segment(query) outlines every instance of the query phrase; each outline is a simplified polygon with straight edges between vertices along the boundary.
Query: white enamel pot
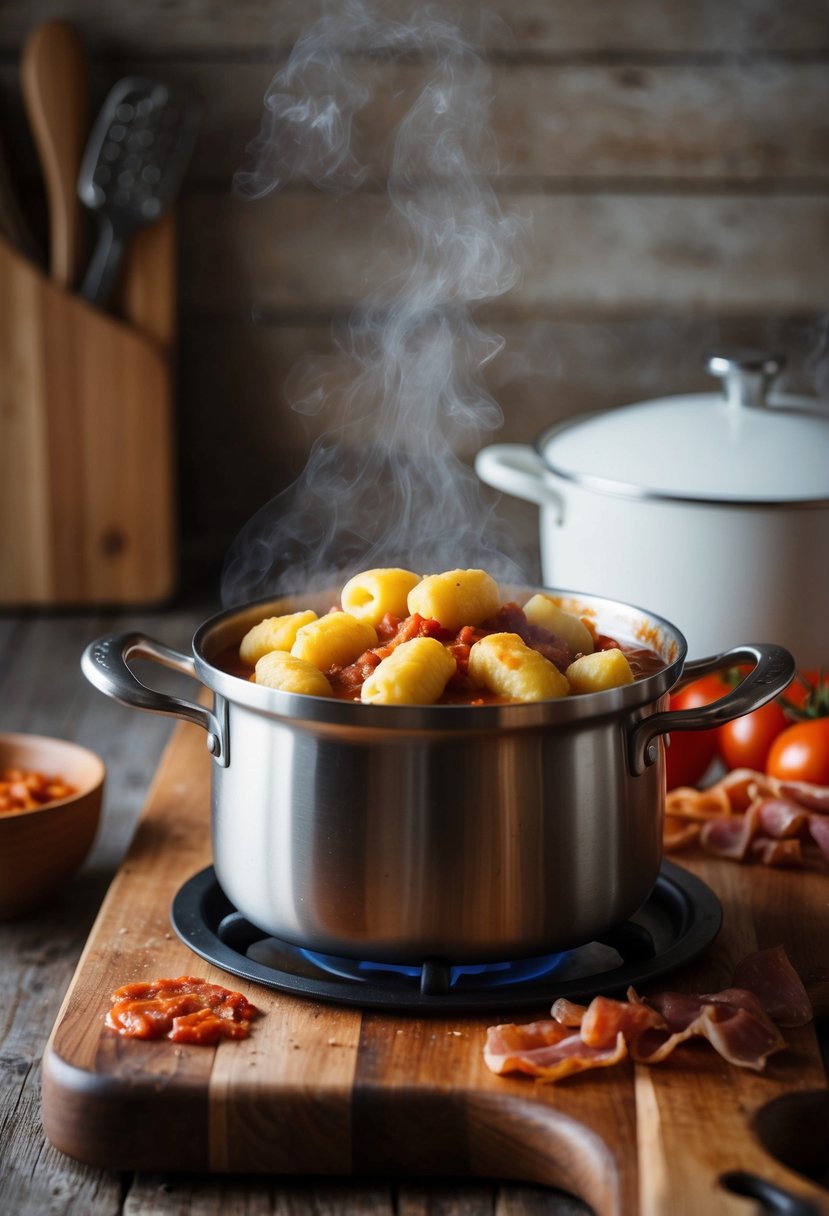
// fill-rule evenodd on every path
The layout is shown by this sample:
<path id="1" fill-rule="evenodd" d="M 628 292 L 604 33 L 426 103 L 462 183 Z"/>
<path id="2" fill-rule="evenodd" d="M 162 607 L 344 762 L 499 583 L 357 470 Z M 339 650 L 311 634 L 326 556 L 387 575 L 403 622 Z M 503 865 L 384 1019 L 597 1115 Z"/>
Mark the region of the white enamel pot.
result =
<path id="1" fill-rule="evenodd" d="M 476 472 L 487 485 L 540 506 L 540 561 L 546 586 L 590 586 L 603 596 L 649 606 L 669 619 L 682 619 L 690 656 L 719 652 L 745 639 L 774 641 L 786 647 L 802 668 L 829 664 L 829 411 L 812 398 L 776 395 L 769 391 L 783 361 L 768 356 L 746 353 L 710 359 L 709 370 L 724 379 L 725 393 L 669 397 L 566 420 L 543 431 L 534 445 L 503 444 L 486 447 L 476 458 Z"/>

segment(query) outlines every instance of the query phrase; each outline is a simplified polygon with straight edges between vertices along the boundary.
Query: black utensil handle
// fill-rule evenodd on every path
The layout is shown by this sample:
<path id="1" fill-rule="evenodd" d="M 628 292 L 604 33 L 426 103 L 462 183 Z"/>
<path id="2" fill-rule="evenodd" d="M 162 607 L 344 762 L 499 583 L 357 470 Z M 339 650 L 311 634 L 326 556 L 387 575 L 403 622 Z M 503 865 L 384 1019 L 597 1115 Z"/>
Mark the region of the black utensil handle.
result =
<path id="1" fill-rule="evenodd" d="M 103 220 L 94 251 L 81 286 L 80 293 L 83 298 L 102 307 L 106 305 L 111 295 L 121 263 L 125 243 L 108 220 Z"/>
<path id="2" fill-rule="evenodd" d="M 754 1199 L 760 1203 L 764 1213 L 775 1214 L 779 1216 L 821 1216 L 818 1208 L 809 1200 L 793 1194 L 763 1178 L 745 1171 L 735 1170 L 720 1177 L 720 1184 L 734 1194 Z"/>

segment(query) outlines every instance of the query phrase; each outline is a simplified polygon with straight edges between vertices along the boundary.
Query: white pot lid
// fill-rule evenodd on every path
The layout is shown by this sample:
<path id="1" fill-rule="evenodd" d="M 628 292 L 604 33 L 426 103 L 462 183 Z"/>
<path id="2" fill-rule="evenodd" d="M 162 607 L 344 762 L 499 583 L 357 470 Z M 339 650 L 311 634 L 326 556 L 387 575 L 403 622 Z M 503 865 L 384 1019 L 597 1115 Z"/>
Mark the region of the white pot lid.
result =
<path id="1" fill-rule="evenodd" d="M 724 379 L 725 394 L 693 394 L 656 399 L 566 421 L 545 431 L 536 444 L 545 465 L 557 475 L 606 493 L 724 503 L 829 503 L 829 410 L 812 398 L 767 394 L 772 381 L 782 368 L 783 359 L 748 352 L 735 356 L 711 358 L 708 369 Z"/>

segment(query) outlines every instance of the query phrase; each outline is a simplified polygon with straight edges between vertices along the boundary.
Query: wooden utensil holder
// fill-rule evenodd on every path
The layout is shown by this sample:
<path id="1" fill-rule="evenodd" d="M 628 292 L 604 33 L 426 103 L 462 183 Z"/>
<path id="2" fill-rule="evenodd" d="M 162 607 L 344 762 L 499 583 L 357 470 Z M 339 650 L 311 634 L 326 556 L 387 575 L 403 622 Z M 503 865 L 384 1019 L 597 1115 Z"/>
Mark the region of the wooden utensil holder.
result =
<path id="1" fill-rule="evenodd" d="M 171 366 L 168 352 L 135 330 L 58 287 L 0 238 L 0 597 L 0 606 L 150 605 L 166 600 L 175 588 L 176 560 Z"/>

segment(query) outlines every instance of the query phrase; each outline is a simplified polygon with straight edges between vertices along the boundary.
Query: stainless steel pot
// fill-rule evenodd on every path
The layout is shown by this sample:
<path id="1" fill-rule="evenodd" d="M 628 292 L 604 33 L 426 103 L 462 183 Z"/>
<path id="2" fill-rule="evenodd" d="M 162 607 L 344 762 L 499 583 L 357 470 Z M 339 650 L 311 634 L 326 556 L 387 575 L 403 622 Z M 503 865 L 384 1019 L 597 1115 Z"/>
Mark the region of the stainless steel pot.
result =
<path id="1" fill-rule="evenodd" d="M 376 706 L 284 693 L 229 675 L 216 658 L 264 616 L 332 603 L 332 596 L 283 598 L 220 614 L 198 628 L 189 658 L 137 633 L 106 636 L 88 646 L 81 663 L 86 676 L 103 692 L 124 704 L 193 721 L 206 729 L 212 758 L 212 849 L 218 880 L 229 899 L 253 924 L 273 935 L 316 951 L 402 963 L 440 958 L 455 964 L 529 957 L 586 943 L 631 916 L 649 895 L 661 864 L 665 780 L 663 736 L 670 730 L 713 727 L 762 704 L 784 689 L 794 674 L 793 658 L 776 645 L 747 645 L 685 667 L 686 678 L 743 663 L 756 664 L 742 684 L 724 699 L 695 711 L 667 712 L 667 693 L 683 676 L 686 641 L 672 623 L 626 604 L 580 594 L 575 597 L 603 631 L 622 640 L 643 639 L 665 659 L 665 668 L 624 688 L 541 703 L 474 706 Z M 212 709 L 152 690 L 137 680 L 128 663 L 140 656 L 196 677 L 215 695 Z"/>

